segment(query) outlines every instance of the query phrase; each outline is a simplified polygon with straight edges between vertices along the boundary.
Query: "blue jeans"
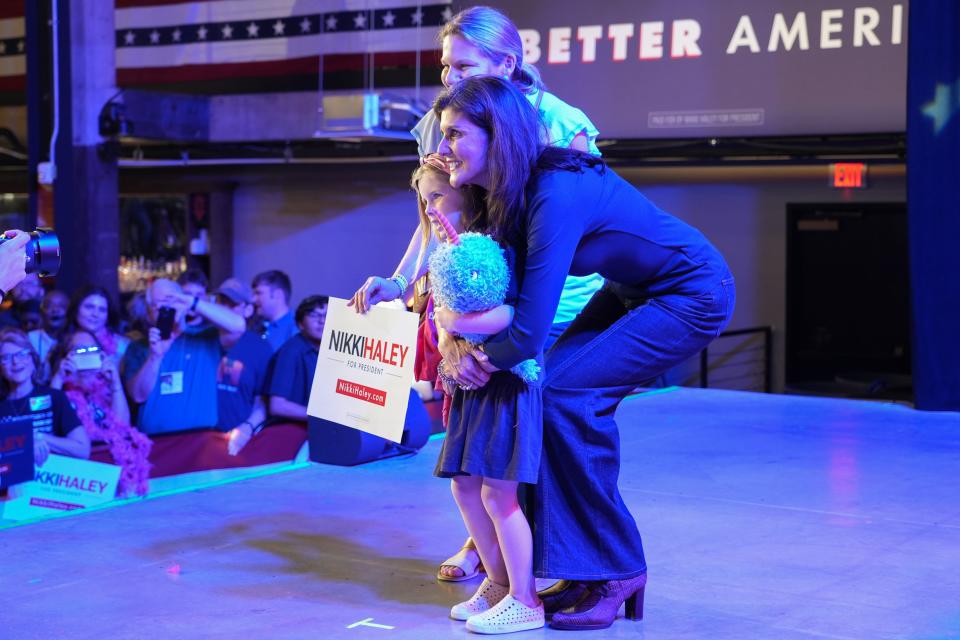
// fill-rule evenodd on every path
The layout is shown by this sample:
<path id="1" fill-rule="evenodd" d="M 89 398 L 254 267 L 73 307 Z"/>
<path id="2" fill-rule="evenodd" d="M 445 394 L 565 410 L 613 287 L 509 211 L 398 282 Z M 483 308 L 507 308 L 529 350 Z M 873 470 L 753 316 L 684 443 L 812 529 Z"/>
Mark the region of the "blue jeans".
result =
<path id="1" fill-rule="evenodd" d="M 614 414 L 621 400 L 638 386 L 699 352 L 724 329 L 732 314 L 735 302 L 733 278 L 727 273 L 703 288 L 704 294 L 690 296 L 670 294 L 649 298 L 609 281 L 593 298 L 546 355 L 546 379 L 543 389 L 544 413 L 544 443 L 539 482 L 535 489 L 534 570 L 539 577 L 588 580 L 627 579 L 647 570 L 641 538 L 634 520 L 624 503 L 617 487 L 620 464 L 620 441 Z"/>

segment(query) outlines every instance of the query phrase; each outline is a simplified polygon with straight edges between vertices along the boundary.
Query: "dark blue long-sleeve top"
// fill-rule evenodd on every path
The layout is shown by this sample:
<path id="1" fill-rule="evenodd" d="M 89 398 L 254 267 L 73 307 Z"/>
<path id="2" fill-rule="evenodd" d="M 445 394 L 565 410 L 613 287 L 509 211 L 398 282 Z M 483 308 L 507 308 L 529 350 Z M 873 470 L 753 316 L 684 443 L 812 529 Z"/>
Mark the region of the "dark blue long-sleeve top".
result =
<path id="1" fill-rule="evenodd" d="M 557 169 L 545 170 L 534 174 L 528 184 L 525 218 L 525 258 L 521 260 L 520 289 L 512 325 L 485 343 L 485 352 L 498 368 L 507 369 L 539 353 L 548 334 L 566 276 L 599 273 L 609 281 L 629 286 L 647 297 L 670 295 L 694 296 L 709 293 L 729 272 L 723 257 L 698 230 L 660 209 L 607 166 L 599 165 L 594 167 L 584 166 L 580 172 Z M 524 252 L 522 241 L 517 255 Z"/>

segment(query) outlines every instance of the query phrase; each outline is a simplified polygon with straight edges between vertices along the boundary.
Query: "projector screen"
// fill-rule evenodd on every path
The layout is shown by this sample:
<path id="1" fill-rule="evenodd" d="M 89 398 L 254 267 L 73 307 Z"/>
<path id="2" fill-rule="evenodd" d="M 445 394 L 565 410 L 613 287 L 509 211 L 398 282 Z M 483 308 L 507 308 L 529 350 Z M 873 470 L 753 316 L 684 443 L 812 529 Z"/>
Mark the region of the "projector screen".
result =
<path id="1" fill-rule="evenodd" d="M 606 138 L 680 138 L 852 134 L 904 132 L 905 127 L 908 2 L 901 0 L 538 0 L 512 2 L 491 0 L 488 4 L 503 11 L 515 21 L 525 42 L 525 61 L 537 64 L 549 91 L 586 112 Z"/>

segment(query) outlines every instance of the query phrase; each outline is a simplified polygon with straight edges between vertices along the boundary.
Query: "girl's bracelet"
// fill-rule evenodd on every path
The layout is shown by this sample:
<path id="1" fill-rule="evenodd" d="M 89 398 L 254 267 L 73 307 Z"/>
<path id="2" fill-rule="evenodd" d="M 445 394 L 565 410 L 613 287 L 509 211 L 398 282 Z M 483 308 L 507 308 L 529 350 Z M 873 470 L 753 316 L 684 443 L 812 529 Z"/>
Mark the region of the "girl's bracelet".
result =
<path id="1" fill-rule="evenodd" d="M 437 372 L 438 376 L 443 383 L 448 385 L 452 385 L 456 386 L 457 384 L 456 380 L 444 372 L 444 368 L 446 363 L 445 359 L 441 359 L 437 367 Z"/>
<path id="2" fill-rule="evenodd" d="M 402 274 L 398 273 L 389 279 L 389 280 L 398 286 L 400 290 L 400 296 L 403 296 L 409 285 L 407 278 Z"/>

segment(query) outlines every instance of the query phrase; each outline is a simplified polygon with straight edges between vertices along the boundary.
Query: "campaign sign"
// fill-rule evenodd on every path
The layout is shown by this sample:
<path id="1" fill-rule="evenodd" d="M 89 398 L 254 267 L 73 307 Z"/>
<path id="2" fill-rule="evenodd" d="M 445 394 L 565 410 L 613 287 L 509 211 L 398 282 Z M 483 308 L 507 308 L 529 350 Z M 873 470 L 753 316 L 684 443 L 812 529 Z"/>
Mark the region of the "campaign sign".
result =
<path id="1" fill-rule="evenodd" d="M 31 480 L 33 474 L 33 431 L 31 421 L 15 421 L 3 426 L 0 430 L 0 487 L 7 487 Z"/>
<path id="2" fill-rule="evenodd" d="M 51 454 L 42 467 L 35 467 L 34 480 L 11 488 L 8 499 L 3 503 L 3 518 L 11 520 L 23 520 L 92 506 L 112 500 L 116 493 L 121 470 L 119 466 Z"/>
<path id="3" fill-rule="evenodd" d="M 400 443 L 414 370 L 418 316 L 405 310 L 376 306 L 363 315 L 348 307 L 344 299 L 330 298 L 314 380 L 308 405 L 309 415 L 356 429 Z"/>

